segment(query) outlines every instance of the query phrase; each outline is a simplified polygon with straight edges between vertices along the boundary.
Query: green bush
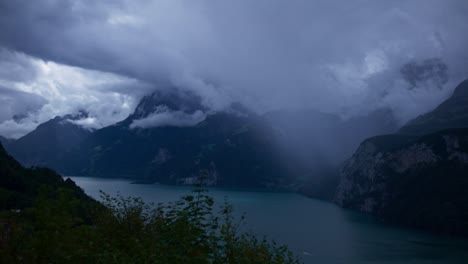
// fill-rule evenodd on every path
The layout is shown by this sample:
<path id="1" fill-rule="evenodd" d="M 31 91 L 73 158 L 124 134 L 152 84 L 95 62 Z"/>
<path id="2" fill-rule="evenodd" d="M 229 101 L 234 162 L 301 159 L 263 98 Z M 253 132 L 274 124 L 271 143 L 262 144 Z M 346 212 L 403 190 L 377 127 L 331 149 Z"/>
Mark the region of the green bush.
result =
<path id="1" fill-rule="evenodd" d="M 240 233 L 232 215 L 232 206 L 226 203 L 219 207 L 199 184 L 193 195 L 186 196 L 175 202 L 167 204 L 146 204 L 139 198 L 112 197 L 103 193 L 102 204 L 89 197 L 70 179 L 65 180 L 52 170 L 41 168 L 25 169 L 4 151 L 0 143 L 0 263 L 149 263 L 166 263 L 171 264 L 184 263 L 298 263 L 297 258 L 285 247 L 266 240 L 258 240 L 252 233 Z M 200 183 L 206 178 L 206 172 L 201 170 Z"/>
<path id="2" fill-rule="evenodd" d="M 8 263 L 299 263 L 298 259 L 284 246 L 278 246 L 274 241 L 260 240 L 251 233 L 241 233 L 238 228 L 243 218 L 237 224 L 232 213 L 233 207 L 226 202 L 220 206 L 215 205 L 215 201 L 201 188 L 196 189 L 193 195 L 188 195 L 175 202 L 166 204 L 146 204 L 139 198 L 126 198 L 119 195 L 115 197 L 102 193 L 103 206 L 97 203 L 87 203 L 74 196 L 72 192 L 63 188 L 56 191 L 52 199 L 49 194 L 51 190 L 43 189 L 39 194 L 35 206 L 20 213 L 9 215 L 8 231 L 4 225 L 2 234 L 8 234 L 3 238 L 0 250 L 0 258 Z"/>

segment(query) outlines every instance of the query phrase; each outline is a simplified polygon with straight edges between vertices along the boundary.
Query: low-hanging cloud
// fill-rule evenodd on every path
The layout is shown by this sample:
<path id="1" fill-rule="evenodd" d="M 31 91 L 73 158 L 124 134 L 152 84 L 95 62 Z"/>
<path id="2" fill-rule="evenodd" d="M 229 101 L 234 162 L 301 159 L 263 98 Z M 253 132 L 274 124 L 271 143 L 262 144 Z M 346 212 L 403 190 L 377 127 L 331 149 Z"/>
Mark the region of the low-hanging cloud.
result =
<path id="1" fill-rule="evenodd" d="M 344 115 L 355 115 L 386 107 L 392 109 L 402 122 L 432 108 L 449 95 L 457 83 L 467 77 L 468 45 L 468 2 L 464 0 L 433 0 L 395 1 L 297 0 L 289 1 L 275 0 L 201 1 L 181 0 L 113 0 L 98 1 L 84 0 L 39 0 L 35 1 L 1 0 L 0 5 L 0 45 L 20 54 L 25 53 L 55 65 L 65 64 L 100 72 L 110 72 L 114 76 L 148 84 L 152 87 L 170 86 L 192 91 L 201 97 L 203 105 L 213 110 L 223 109 L 235 101 L 239 101 L 260 112 L 281 108 L 312 108 Z M 447 80 L 439 88 L 429 82 L 418 82 L 416 87 L 401 74 L 402 65 L 431 58 L 439 58 L 447 67 Z M 127 96 L 132 99 L 141 97 L 141 85 L 124 85 L 116 97 Z M 96 108 L 105 97 L 83 96 L 84 107 Z M 122 101 L 116 100 L 103 105 L 108 108 L 94 112 L 114 111 Z M 36 74 L 33 69 L 31 76 L 15 74 L 15 78 L 34 79 Z M 74 101 L 72 96 L 65 96 L 65 101 Z M 117 93 L 110 88 L 109 94 Z"/>
<path id="2" fill-rule="evenodd" d="M 143 118 L 134 120 L 130 125 L 130 129 L 141 128 L 164 127 L 171 126 L 180 127 L 184 127 L 193 126 L 201 122 L 206 119 L 206 114 L 200 110 L 197 110 L 192 113 L 187 113 L 183 111 L 176 111 L 170 110 L 167 106 L 161 105 L 156 108 L 154 112 Z"/>

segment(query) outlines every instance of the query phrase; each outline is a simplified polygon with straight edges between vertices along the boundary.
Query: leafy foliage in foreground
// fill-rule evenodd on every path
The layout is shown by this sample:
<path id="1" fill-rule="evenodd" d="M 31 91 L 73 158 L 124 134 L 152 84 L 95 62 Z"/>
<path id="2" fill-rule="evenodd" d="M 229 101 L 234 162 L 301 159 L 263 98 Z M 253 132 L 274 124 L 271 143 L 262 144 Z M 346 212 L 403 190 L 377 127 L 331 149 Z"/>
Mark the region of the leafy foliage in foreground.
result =
<path id="1" fill-rule="evenodd" d="M 284 246 L 278 246 L 273 241 L 259 240 L 251 233 L 240 233 L 232 213 L 232 206 L 226 203 L 219 207 L 219 213 L 215 208 L 213 199 L 199 188 L 194 195 L 188 195 L 173 203 L 165 204 L 146 204 L 139 198 L 125 198 L 121 196 L 113 197 L 103 194 L 103 202 L 106 207 L 82 208 L 79 199 L 73 197 L 72 193 L 65 189 L 60 189 L 57 199 L 49 199 L 45 192 L 41 192 L 34 207 L 15 215 L 10 215 L 13 224 L 2 232 L 8 236 L 3 238 L 0 257 L 8 263 L 180 263 L 299 263 L 298 259 Z M 81 217 L 86 210 L 92 213 L 91 223 Z"/>
<path id="2" fill-rule="evenodd" d="M 258 240 L 252 233 L 240 233 L 232 215 L 232 206 L 226 203 L 222 206 L 215 206 L 213 199 L 199 186 L 193 195 L 186 196 L 175 202 L 167 204 L 146 204 L 139 198 L 112 197 L 103 193 L 103 202 L 99 203 L 88 196 L 70 179 L 65 180 L 59 175 L 48 169 L 28 169 L 23 167 L 6 153 L 0 144 L 0 263 L 203 263 L 298 263 L 297 258 L 285 247 L 266 240 Z"/>

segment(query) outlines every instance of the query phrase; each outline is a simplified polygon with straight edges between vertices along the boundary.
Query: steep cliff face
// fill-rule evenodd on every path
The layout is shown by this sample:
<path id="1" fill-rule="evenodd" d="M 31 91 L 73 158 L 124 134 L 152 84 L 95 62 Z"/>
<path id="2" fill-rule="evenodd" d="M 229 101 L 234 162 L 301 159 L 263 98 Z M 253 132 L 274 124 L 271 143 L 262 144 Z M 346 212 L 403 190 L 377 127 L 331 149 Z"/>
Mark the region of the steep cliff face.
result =
<path id="1" fill-rule="evenodd" d="M 385 221 L 416 227 L 451 233 L 468 235 L 468 179 L 468 129 L 451 129 L 417 138 L 399 135 L 380 136 L 366 140 L 346 163 L 341 172 L 341 180 L 334 200 L 341 206 L 355 209 L 376 215 Z"/>
<path id="2" fill-rule="evenodd" d="M 334 198 L 335 202 L 344 207 L 351 208 L 377 215 L 383 220 L 410 226 L 458 234 L 468 235 L 468 159 L 468 81 L 463 81 L 455 90 L 452 96 L 434 110 L 411 121 L 396 134 L 375 137 L 365 140 L 351 158 L 346 162 L 341 171 L 341 179 Z"/>

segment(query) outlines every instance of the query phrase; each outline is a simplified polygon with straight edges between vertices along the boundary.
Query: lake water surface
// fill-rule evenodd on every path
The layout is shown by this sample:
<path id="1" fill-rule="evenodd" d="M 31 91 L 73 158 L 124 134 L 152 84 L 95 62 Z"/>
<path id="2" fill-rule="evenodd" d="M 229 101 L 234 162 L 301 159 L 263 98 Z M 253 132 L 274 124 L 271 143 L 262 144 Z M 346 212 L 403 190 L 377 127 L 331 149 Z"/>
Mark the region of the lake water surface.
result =
<path id="1" fill-rule="evenodd" d="M 210 188 L 210 194 L 215 198 L 215 202 L 223 203 L 225 196 L 233 206 L 237 214 L 246 213 L 246 222 L 245 229 L 252 230 L 257 234 L 266 236 L 288 246 L 303 259 L 304 263 L 341 263 L 345 264 L 364 263 L 368 264 L 373 263 L 433 264 L 468 263 L 468 240 L 464 239 L 435 235 L 417 231 L 386 226 L 379 223 L 367 215 L 343 209 L 331 203 L 308 198 L 294 193 L 282 193 L 227 189 L 221 188 Z M 70 177 L 91 196 L 99 200 L 99 189 L 113 196 L 119 192 L 124 196 L 140 197 L 147 202 L 169 202 L 191 193 L 191 188 L 174 186 L 131 184 L 130 181 L 117 179 L 102 179 L 82 177 Z"/>

